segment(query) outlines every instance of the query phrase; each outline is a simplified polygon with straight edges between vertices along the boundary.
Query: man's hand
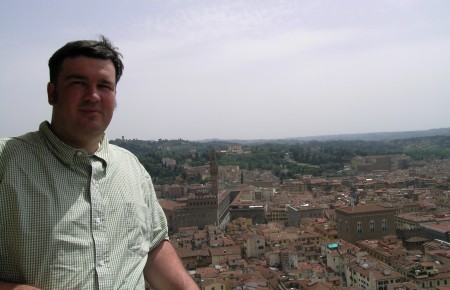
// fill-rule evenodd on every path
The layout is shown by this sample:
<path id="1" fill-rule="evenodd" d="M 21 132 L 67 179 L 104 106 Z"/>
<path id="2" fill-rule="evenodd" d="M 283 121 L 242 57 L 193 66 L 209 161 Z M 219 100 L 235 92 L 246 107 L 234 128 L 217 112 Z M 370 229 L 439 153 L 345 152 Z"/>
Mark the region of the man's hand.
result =
<path id="1" fill-rule="evenodd" d="M 151 252 L 149 253 L 147 262 L 144 269 L 144 277 L 154 289 L 161 290 L 170 290 L 174 289 L 185 290 L 198 290 L 199 288 L 183 266 L 175 250 L 169 241 L 163 241 Z"/>

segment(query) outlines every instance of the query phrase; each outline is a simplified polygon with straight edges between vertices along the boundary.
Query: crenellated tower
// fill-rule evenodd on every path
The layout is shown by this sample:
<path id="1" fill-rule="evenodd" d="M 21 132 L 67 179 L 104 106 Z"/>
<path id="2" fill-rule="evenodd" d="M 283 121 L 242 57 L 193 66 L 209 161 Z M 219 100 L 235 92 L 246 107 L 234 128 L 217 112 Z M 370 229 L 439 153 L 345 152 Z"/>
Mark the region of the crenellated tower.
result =
<path id="1" fill-rule="evenodd" d="M 217 196 L 218 194 L 219 189 L 218 188 L 218 164 L 217 159 L 216 152 L 213 148 L 210 155 L 210 166 L 211 186 L 211 195 L 213 195 Z"/>

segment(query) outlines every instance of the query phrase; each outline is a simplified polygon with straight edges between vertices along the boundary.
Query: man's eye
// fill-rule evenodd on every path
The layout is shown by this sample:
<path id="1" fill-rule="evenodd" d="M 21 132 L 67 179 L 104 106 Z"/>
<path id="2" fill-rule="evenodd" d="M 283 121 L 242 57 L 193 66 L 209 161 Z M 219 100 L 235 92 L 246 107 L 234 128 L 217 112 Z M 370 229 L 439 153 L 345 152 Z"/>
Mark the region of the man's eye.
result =
<path id="1" fill-rule="evenodd" d="M 100 84 L 99 87 L 99 88 L 103 89 L 112 90 L 114 89 L 109 85 L 105 84 Z"/>

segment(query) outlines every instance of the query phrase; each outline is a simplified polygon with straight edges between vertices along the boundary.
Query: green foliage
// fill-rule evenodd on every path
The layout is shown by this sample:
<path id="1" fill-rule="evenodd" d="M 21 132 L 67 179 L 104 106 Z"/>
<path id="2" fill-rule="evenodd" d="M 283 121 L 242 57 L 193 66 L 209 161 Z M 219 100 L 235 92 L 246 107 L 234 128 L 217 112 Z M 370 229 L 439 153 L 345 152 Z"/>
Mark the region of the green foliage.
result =
<path id="1" fill-rule="evenodd" d="M 410 156 L 414 160 L 423 160 L 435 158 L 438 159 L 443 159 L 450 158 L 450 153 L 449 149 L 433 147 L 429 147 L 427 148 L 412 148 L 406 149 L 404 150 L 404 154 Z"/>
<path id="2" fill-rule="evenodd" d="M 282 152 L 277 151 L 271 146 L 266 146 L 253 149 L 250 153 L 244 154 L 232 154 L 222 155 L 219 161 L 219 165 L 238 165 L 241 169 L 250 170 L 259 169 L 268 170 L 272 170 L 273 167 L 282 163 Z M 281 148 L 278 149 L 281 150 Z"/>
<path id="3" fill-rule="evenodd" d="M 146 169 L 150 173 L 156 184 L 166 184 L 175 183 L 177 179 L 187 183 L 202 183 L 201 176 L 188 176 L 183 166 L 186 164 L 192 167 L 208 165 L 212 148 L 216 149 L 219 165 L 238 165 L 241 169 L 248 170 L 260 169 L 265 170 L 270 170 L 281 179 L 292 178 L 298 175 L 309 175 L 318 176 L 323 174 L 332 175 L 336 174 L 343 169 L 344 165 L 350 164 L 351 158 L 358 156 L 398 154 L 410 155 L 413 160 L 420 160 L 432 158 L 450 158 L 450 136 L 437 136 L 431 137 L 378 141 L 351 141 L 337 140 L 333 141 L 287 142 L 248 144 L 242 145 L 245 154 L 228 154 L 224 153 L 230 143 L 217 141 L 209 142 L 194 142 L 183 140 L 164 140 L 152 141 L 130 140 L 115 140 L 110 142 L 130 151 L 135 154 Z M 175 159 L 177 164 L 174 168 L 164 166 L 161 159 L 165 157 Z"/>
<path id="4" fill-rule="evenodd" d="M 321 172 L 320 167 L 306 164 L 288 164 L 286 167 L 287 171 L 286 176 L 289 178 L 293 178 L 297 175 L 311 175 L 316 176 L 320 174 Z"/>

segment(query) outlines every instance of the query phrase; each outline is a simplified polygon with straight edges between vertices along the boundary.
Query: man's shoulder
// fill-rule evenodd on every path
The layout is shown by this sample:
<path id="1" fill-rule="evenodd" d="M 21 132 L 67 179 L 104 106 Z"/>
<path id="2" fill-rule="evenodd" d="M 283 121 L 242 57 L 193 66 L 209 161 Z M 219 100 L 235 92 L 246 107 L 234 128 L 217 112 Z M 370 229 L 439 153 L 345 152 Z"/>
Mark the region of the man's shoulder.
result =
<path id="1" fill-rule="evenodd" d="M 8 164 L 15 166 L 17 166 L 17 162 L 33 162 L 30 161 L 32 157 L 41 155 L 43 150 L 42 143 L 43 143 L 41 138 L 37 132 L 33 132 L 20 136 L 16 137 L 0 138 L 0 176 L 3 175 L 3 171 L 5 167 Z"/>
<path id="2" fill-rule="evenodd" d="M 0 153 L 11 152 L 23 151 L 25 149 L 35 148 L 39 147 L 42 143 L 42 139 L 38 132 L 30 132 L 23 135 L 15 137 L 0 138 Z"/>

